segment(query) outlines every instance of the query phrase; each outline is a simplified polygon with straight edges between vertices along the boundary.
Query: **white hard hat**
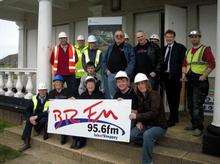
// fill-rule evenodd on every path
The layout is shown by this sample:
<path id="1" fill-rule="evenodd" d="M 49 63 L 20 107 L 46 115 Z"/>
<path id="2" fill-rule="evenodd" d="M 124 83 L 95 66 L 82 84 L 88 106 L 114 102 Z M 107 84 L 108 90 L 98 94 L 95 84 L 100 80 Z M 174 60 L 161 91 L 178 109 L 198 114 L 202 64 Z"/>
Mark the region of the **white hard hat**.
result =
<path id="1" fill-rule="evenodd" d="M 94 35 L 90 35 L 88 38 L 88 42 L 91 43 L 92 42 L 96 42 L 97 40 L 95 36 Z"/>
<path id="2" fill-rule="evenodd" d="M 120 78 L 125 78 L 129 79 L 127 73 L 124 71 L 120 71 L 116 73 L 118 74 L 115 75 L 115 79 Z"/>
<path id="3" fill-rule="evenodd" d="M 85 39 L 84 35 L 78 35 L 77 37 L 77 41 L 84 40 L 85 40 Z"/>
<path id="4" fill-rule="evenodd" d="M 147 76 L 143 73 L 139 73 L 135 76 L 134 83 L 138 83 L 139 82 L 148 80 Z"/>
<path id="5" fill-rule="evenodd" d="M 68 37 L 66 33 L 64 32 L 60 32 L 58 36 L 58 38 L 67 38 Z"/>
<path id="6" fill-rule="evenodd" d="M 92 76 L 87 76 L 85 80 L 86 83 L 88 80 L 94 80 L 94 82 L 96 82 L 95 78 Z"/>
<path id="7" fill-rule="evenodd" d="M 188 36 L 190 37 L 194 35 L 202 37 L 201 36 L 201 35 L 200 31 L 194 30 L 190 32 Z"/>
<path id="8" fill-rule="evenodd" d="M 125 39 L 129 39 L 129 37 L 127 33 L 124 33 Z"/>
<path id="9" fill-rule="evenodd" d="M 38 88 L 38 90 L 46 90 L 47 88 L 45 83 L 44 82 L 40 82 L 42 83 L 39 83 Z"/>
<path id="10" fill-rule="evenodd" d="M 159 36 L 156 34 L 152 34 L 150 38 L 151 39 L 155 39 L 160 40 Z"/>

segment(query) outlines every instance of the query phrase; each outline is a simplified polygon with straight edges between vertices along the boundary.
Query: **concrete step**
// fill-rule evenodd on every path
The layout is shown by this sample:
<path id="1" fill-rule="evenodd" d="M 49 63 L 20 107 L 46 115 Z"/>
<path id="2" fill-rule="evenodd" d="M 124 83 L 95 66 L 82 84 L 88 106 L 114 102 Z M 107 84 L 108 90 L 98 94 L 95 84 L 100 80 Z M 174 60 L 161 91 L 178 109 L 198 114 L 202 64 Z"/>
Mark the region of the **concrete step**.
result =
<path id="1" fill-rule="evenodd" d="M 140 163 L 141 155 L 141 148 L 139 147 L 133 146 L 129 144 L 114 142 L 105 141 L 101 140 L 88 139 L 88 143 L 86 147 L 82 149 L 78 150 L 69 149 L 70 143 L 61 146 L 57 137 L 52 137 L 47 140 L 46 141 L 42 140 L 42 136 L 36 136 L 32 138 L 33 145 L 32 143 L 32 149 L 36 148 L 43 151 L 49 152 L 56 155 L 76 161 L 79 163 L 88 164 L 97 164 L 101 163 L 110 164 L 116 163 L 136 164 Z M 154 163 L 159 164 L 175 164 L 182 163 L 186 164 L 188 163 L 192 164 L 213 163 L 220 163 L 220 158 L 218 158 L 202 154 L 203 153 L 192 152 L 186 151 L 179 148 L 173 148 L 161 146 L 156 146 L 154 150 L 153 159 L 154 157 Z M 18 150 L 19 144 L 23 143 L 20 139 L 22 130 L 20 127 L 14 127 L 6 129 L 0 138 L 0 142 L 13 148 Z"/>

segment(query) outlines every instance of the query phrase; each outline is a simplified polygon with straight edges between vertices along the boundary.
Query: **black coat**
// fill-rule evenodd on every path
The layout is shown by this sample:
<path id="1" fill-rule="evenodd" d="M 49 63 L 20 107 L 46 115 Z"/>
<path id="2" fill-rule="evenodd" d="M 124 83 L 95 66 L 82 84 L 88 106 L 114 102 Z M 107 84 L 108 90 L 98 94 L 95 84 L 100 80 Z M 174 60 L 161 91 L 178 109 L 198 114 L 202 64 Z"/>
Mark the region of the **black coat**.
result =
<path id="1" fill-rule="evenodd" d="M 175 42 L 174 43 L 171 51 L 170 64 L 170 75 L 172 78 L 176 78 L 180 79 L 182 74 L 182 66 L 184 59 L 186 51 L 187 50 L 185 46 L 179 43 Z M 163 57 L 165 60 L 165 55 L 167 46 L 166 45 L 163 49 Z M 165 69 L 165 62 L 163 62 L 163 72 L 167 71 Z"/>
<path id="2" fill-rule="evenodd" d="M 100 91 L 95 90 L 91 95 L 89 94 L 87 90 L 86 91 L 82 93 L 79 97 L 81 99 L 104 99 L 104 94 Z"/>

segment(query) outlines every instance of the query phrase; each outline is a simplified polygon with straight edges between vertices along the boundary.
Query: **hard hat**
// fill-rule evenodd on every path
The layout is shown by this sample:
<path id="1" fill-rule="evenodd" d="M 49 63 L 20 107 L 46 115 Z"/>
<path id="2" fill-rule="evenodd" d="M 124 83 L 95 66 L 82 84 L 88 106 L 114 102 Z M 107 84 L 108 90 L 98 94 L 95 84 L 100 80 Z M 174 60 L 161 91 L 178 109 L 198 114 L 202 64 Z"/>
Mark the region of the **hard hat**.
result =
<path id="1" fill-rule="evenodd" d="M 129 79 L 127 73 L 124 71 L 120 71 L 116 73 L 118 74 L 115 75 L 115 79 L 120 78 L 125 78 Z"/>
<path id="2" fill-rule="evenodd" d="M 59 81 L 64 82 L 64 80 L 62 76 L 60 75 L 56 75 L 53 79 L 53 83 L 55 81 Z"/>
<path id="3" fill-rule="evenodd" d="M 87 76 L 85 80 L 85 83 L 89 82 L 87 81 L 92 81 L 96 82 L 95 78 L 92 76 Z"/>
<path id="4" fill-rule="evenodd" d="M 147 76 L 143 73 L 139 73 L 135 76 L 134 83 L 138 83 L 139 82 L 148 80 Z"/>
<path id="5" fill-rule="evenodd" d="M 201 38 L 201 35 L 200 31 L 196 30 L 194 30 L 190 32 L 188 36 L 191 37 L 193 35 L 200 36 Z"/>
<path id="6" fill-rule="evenodd" d="M 60 32 L 58 36 L 58 38 L 67 38 L 68 37 L 66 33 L 64 32 Z"/>
<path id="7" fill-rule="evenodd" d="M 38 90 L 47 90 L 46 84 L 44 82 L 40 82 L 38 86 Z"/>
<path id="8" fill-rule="evenodd" d="M 96 42 L 97 40 L 95 36 L 94 35 L 90 35 L 88 38 L 88 42 L 91 43 L 92 42 Z"/>
<path id="9" fill-rule="evenodd" d="M 85 40 L 85 39 L 84 35 L 78 35 L 77 37 L 77 41 L 84 40 Z"/>
<path id="10" fill-rule="evenodd" d="M 129 39 L 129 37 L 127 33 L 124 33 L 125 39 Z"/>
<path id="11" fill-rule="evenodd" d="M 155 39 L 160 40 L 159 36 L 156 34 L 152 34 L 150 38 L 151 39 Z"/>

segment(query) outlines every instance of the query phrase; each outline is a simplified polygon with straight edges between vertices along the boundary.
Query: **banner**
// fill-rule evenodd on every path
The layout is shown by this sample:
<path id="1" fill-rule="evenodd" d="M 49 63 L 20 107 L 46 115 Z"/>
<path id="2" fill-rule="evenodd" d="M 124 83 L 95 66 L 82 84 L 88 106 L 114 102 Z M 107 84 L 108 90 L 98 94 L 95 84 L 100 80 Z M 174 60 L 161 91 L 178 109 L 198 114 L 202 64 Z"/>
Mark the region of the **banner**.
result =
<path id="1" fill-rule="evenodd" d="M 116 141 L 129 142 L 130 136 L 130 130 L 131 122 L 129 118 L 131 111 L 131 100 L 120 100 L 122 101 L 114 100 L 74 100 L 64 99 L 60 100 L 51 100 L 49 103 L 48 133 L 52 133 L 68 135 L 73 136 L 80 136 L 82 137 L 99 139 Z"/>

